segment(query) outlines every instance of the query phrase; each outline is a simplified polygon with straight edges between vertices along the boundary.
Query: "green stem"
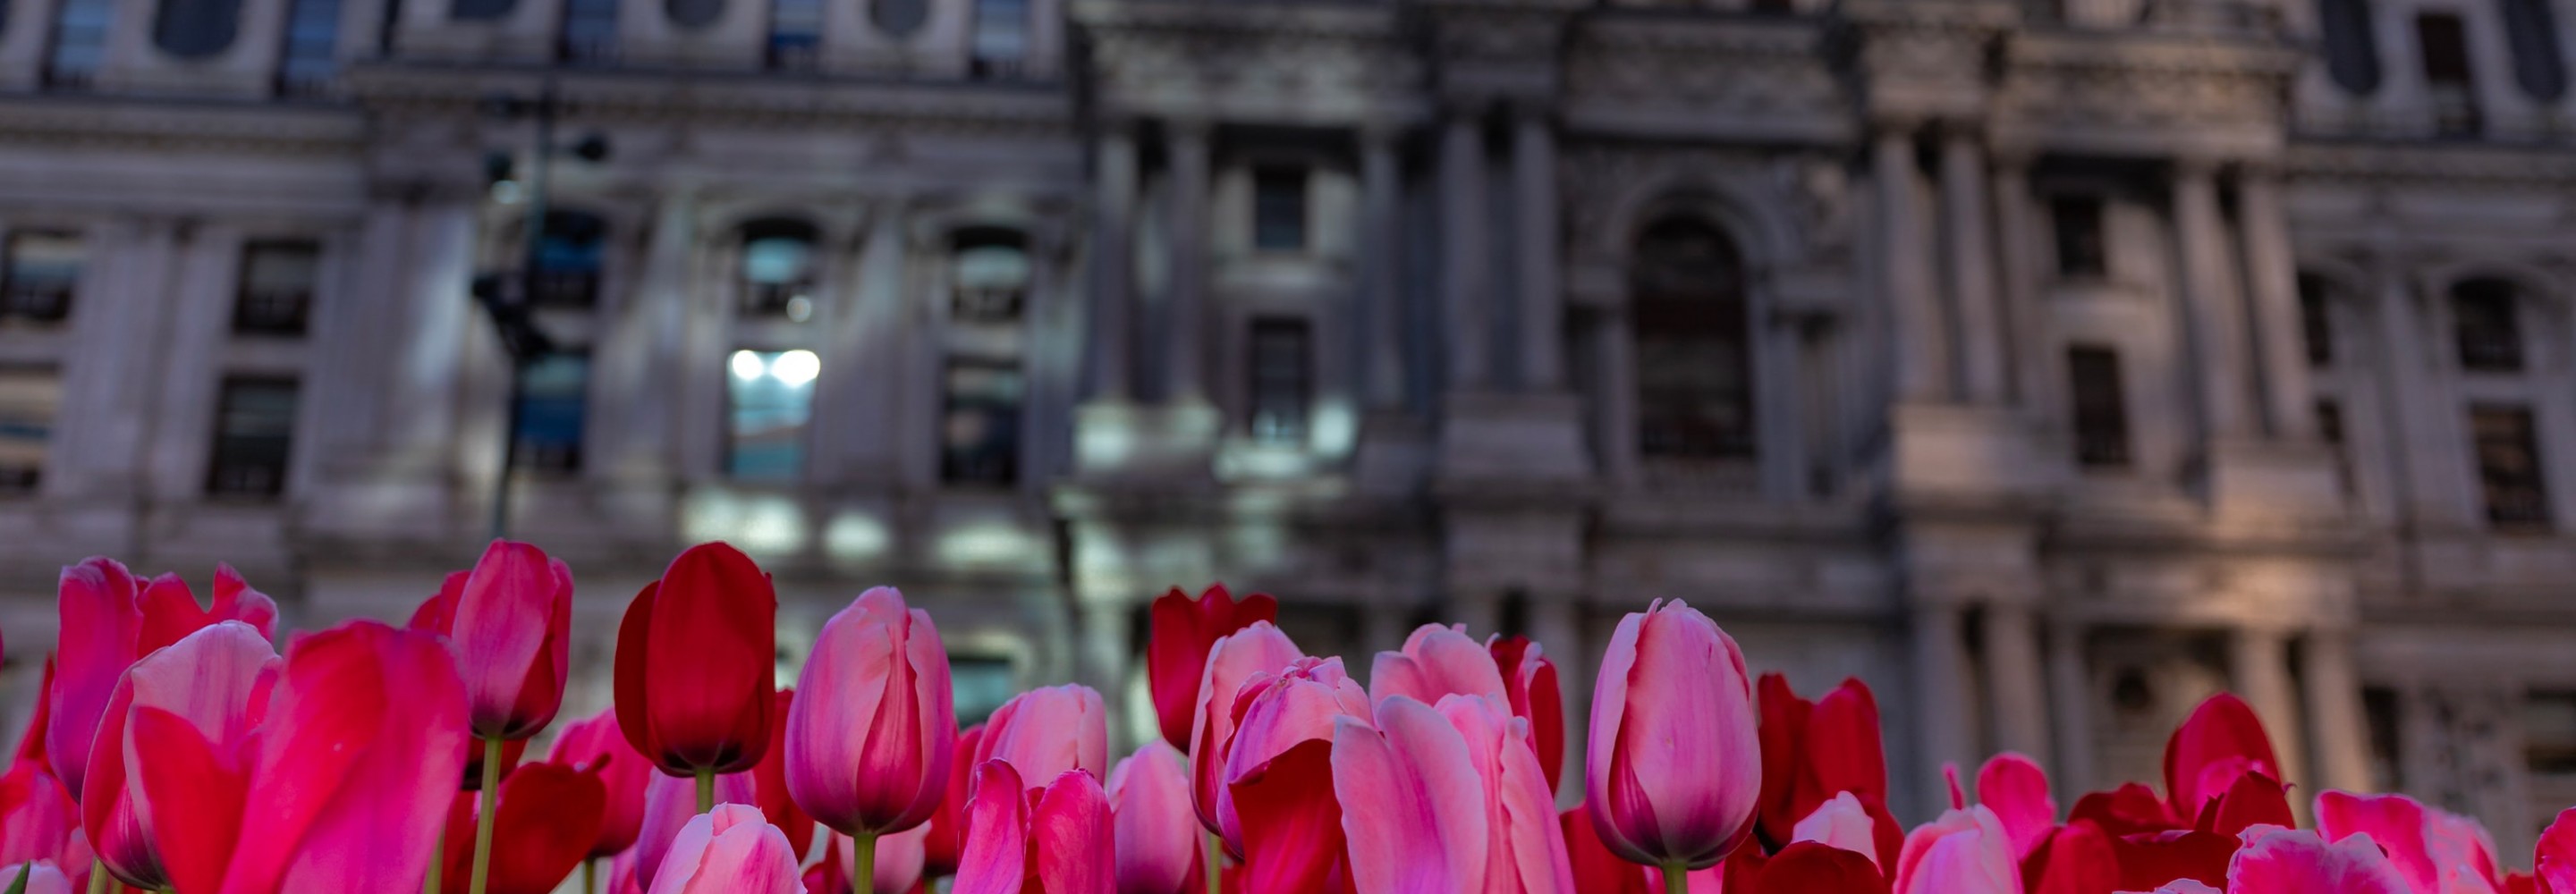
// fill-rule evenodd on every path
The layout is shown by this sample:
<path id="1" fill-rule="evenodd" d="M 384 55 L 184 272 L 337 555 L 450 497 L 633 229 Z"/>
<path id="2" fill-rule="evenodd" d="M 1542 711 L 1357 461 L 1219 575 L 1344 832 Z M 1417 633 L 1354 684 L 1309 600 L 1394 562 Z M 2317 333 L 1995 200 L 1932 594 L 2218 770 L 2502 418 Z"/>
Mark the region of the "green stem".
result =
<path id="1" fill-rule="evenodd" d="M 858 894 L 874 894 L 873 878 L 878 836 L 872 832 L 864 832 L 853 837 L 854 846 L 853 851 L 852 890 Z"/>
<path id="2" fill-rule="evenodd" d="M 433 842 L 433 846 L 423 889 L 425 894 L 442 894 L 441 878 L 444 861 L 445 822 L 441 821 L 438 825 Z"/>
<path id="3" fill-rule="evenodd" d="M 109 876 L 104 866 L 103 859 L 94 857 L 92 871 L 87 883 L 87 894 L 105 894 L 109 880 Z"/>
<path id="4" fill-rule="evenodd" d="M 1204 872 L 1207 894 L 1223 894 L 1222 881 L 1223 855 L 1222 842 L 1216 833 L 1206 831 L 1203 835 L 1205 846 Z"/>
<path id="5" fill-rule="evenodd" d="M 582 891 L 586 894 L 597 894 L 597 882 L 596 875 L 597 859 L 584 860 L 582 865 L 583 871 L 583 882 Z"/>
<path id="6" fill-rule="evenodd" d="M 485 894 L 487 883 L 499 797 L 498 792 L 504 741 L 497 737 L 484 738 L 484 755 L 473 859 L 469 879 L 469 894 Z"/>
<path id="7" fill-rule="evenodd" d="M 1688 890 L 1686 865 L 1681 863 L 1667 863 L 1662 866 L 1663 890 L 1666 894 L 1685 894 Z"/>
<path id="8" fill-rule="evenodd" d="M 702 768 L 696 770 L 697 813 L 702 814 L 710 812 L 715 805 L 715 775 L 712 768 Z"/>

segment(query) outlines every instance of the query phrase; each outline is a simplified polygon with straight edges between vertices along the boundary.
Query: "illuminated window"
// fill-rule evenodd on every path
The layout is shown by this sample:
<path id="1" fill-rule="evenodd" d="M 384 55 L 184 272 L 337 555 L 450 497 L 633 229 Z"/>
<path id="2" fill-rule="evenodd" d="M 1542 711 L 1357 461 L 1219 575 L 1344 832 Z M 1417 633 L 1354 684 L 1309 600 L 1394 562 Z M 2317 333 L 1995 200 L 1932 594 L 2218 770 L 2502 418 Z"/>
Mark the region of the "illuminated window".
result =
<path id="1" fill-rule="evenodd" d="M 1269 251 L 1302 251 L 1308 246 L 1308 173 L 1304 168 L 1292 166 L 1262 166 L 1254 169 L 1254 247 Z"/>
<path id="2" fill-rule="evenodd" d="M 2306 358 L 2311 367 L 2324 367 L 2332 365 L 2335 359 L 2336 345 L 2332 316 L 2331 297 L 2324 279 L 2312 274 L 2300 274 L 2297 279 L 2297 289 Z"/>
<path id="3" fill-rule="evenodd" d="M 2099 198 L 2090 196 L 2061 196 L 2052 200 L 2051 207 L 2057 271 L 2062 278 L 2100 278 L 2107 275 L 2107 244 L 2105 240 L 2103 205 Z"/>
<path id="4" fill-rule="evenodd" d="M 613 60 L 616 48 L 616 38 L 619 27 L 619 0 L 567 0 L 563 8 L 563 20 L 557 43 L 558 58 L 564 61 L 580 63 L 600 63 Z"/>
<path id="5" fill-rule="evenodd" d="M 1031 267 L 1022 235 L 1010 230 L 979 228 L 962 231 L 955 239 L 951 322 L 979 325 L 1017 324 L 1022 315 L 1031 278 Z"/>
<path id="6" fill-rule="evenodd" d="M 62 0 L 58 6 L 46 58 L 44 82 L 50 88 L 73 90 L 89 88 L 103 61 L 105 44 L 116 6 L 115 0 Z"/>
<path id="7" fill-rule="evenodd" d="M 47 458 L 51 432 L 61 405 L 61 380 L 53 369 L 22 368 L 0 368 L 0 494 L 31 494 L 39 484 Z"/>
<path id="8" fill-rule="evenodd" d="M 338 37 L 342 5 L 341 0 L 290 0 L 285 41 L 277 77 L 279 94 L 290 96 L 309 96 L 321 93 L 333 82 L 338 70 Z"/>
<path id="9" fill-rule="evenodd" d="M 949 661 L 950 681 L 956 722 L 962 727 L 982 723 L 995 711 L 1020 691 L 1012 663 L 1005 658 L 963 656 L 952 656 Z"/>
<path id="10" fill-rule="evenodd" d="M 744 226 L 740 276 L 742 281 L 742 313 L 783 318 L 804 323 L 813 314 L 816 277 L 816 233 L 810 225 L 794 220 L 764 220 Z"/>
<path id="11" fill-rule="evenodd" d="M 546 215 L 545 228 L 537 249 L 532 287 L 534 305 L 550 307 L 587 308 L 595 305 L 598 297 L 605 245 L 605 224 L 599 217 L 579 212 L 552 212 Z"/>
<path id="12" fill-rule="evenodd" d="M 973 0 L 973 29 L 971 39 L 972 68 L 976 75 L 987 77 L 1010 77 L 1018 74 L 1029 49 L 1029 0 Z"/>
<path id="13" fill-rule="evenodd" d="M 6 242 L 5 270 L 0 270 L 0 323 L 14 319 L 40 323 L 60 322 L 67 316 L 83 270 L 85 253 L 80 236 L 58 233 L 26 232 L 11 235 Z"/>
<path id="14" fill-rule="evenodd" d="M 819 358 L 809 350 L 770 351 L 738 350 L 728 359 L 728 423 L 724 471 L 733 479 L 756 482 L 793 482 L 802 477 L 805 463 L 805 444 L 814 383 L 820 372 Z"/>
<path id="15" fill-rule="evenodd" d="M 1691 218 L 1670 218 L 1654 224 L 1640 237 L 1631 278 L 1631 318 L 1635 347 L 1639 448 L 1646 456 L 1696 459 L 1753 457 L 1755 450 L 1748 316 L 1741 259 L 1732 240 L 1713 227 Z"/>
<path id="16" fill-rule="evenodd" d="M 309 241 L 283 241 L 279 242 L 253 242 L 245 247 L 238 281 L 232 325 L 235 332 L 274 335 L 304 335 L 319 269 L 319 246 Z"/>
<path id="17" fill-rule="evenodd" d="M 2470 409 L 2470 423 L 2477 468 L 2489 524 L 2502 528 L 2545 528 L 2551 523 L 2545 484 L 2532 414 L 2526 407 L 2481 404 Z"/>
<path id="18" fill-rule="evenodd" d="M 2371 11 L 2367 0 L 2319 0 L 2319 18 L 2329 75 L 2340 88 L 2357 96 L 2365 96 L 2377 91 L 2381 76 Z"/>
<path id="19" fill-rule="evenodd" d="M 2518 322 L 2517 291 L 2511 283 L 2493 279 L 2477 279 L 2461 283 L 2451 290 L 2454 331 L 2460 364 L 2464 369 L 2483 372 L 2514 372 L 2524 368 L 2524 349 Z"/>
<path id="20" fill-rule="evenodd" d="M 819 67 L 819 47 L 824 25 L 824 4 L 819 0 L 772 0 L 766 63 L 773 69 L 796 71 L 810 71 Z"/>
<path id="21" fill-rule="evenodd" d="M 2110 468 L 2127 466 L 2131 462 L 2129 429 L 2122 375 L 2117 352 L 2098 346 L 2074 346 L 2067 351 L 2071 389 L 2076 460 L 2080 466 Z"/>
<path id="22" fill-rule="evenodd" d="M 1308 408 L 1312 393 L 1312 353 L 1309 324 L 1302 319 L 1264 319 L 1253 322 L 1249 353 L 1250 434 L 1255 440 L 1295 444 L 1304 440 L 1308 429 Z"/>
<path id="23" fill-rule="evenodd" d="M 951 483 L 1006 486 L 1015 482 L 1020 448 L 1020 423 L 1025 387 L 1021 370 L 1011 363 L 952 358 L 946 372 L 942 434 L 941 480 Z"/>
<path id="24" fill-rule="evenodd" d="M 513 413 L 514 457 L 517 468 L 559 473 L 578 471 L 582 463 L 589 369 L 589 355 L 573 351 L 559 351 L 531 360 L 522 371 Z"/>
<path id="25" fill-rule="evenodd" d="M 2474 88 L 2463 21 L 2459 15 L 2451 13 L 2423 13 L 2416 17 L 2416 32 L 2425 80 L 2434 110 L 2436 133 L 2447 136 L 2475 135 L 2482 128 L 2481 115 Z"/>
<path id="26" fill-rule="evenodd" d="M 298 401 L 298 384 L 290 378 L 236 377 L 225 379 L 219 399 L 216 433 L 207 486 L 209 494 L 228 496 L 269 497 L 279 495 L 284 487 Z"/>

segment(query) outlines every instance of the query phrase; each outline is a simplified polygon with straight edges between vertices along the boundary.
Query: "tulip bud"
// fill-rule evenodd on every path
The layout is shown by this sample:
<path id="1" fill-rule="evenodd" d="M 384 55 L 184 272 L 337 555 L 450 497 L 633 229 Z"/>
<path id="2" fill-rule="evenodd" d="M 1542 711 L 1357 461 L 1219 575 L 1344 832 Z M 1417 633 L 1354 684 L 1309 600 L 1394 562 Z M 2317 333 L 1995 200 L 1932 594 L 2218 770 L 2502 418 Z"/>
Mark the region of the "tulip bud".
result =
<path id="1" fill-rule="evenodd" d="M 616 703 L 620 727 L 636 750 L 670 774 L 731 773 L 754 767 L 767 750 L 774 699 L 776 597 L 768 576 L 741 552 L 719 542 L 693 546 L 675 559 L 658 582 L 646 585 L 631 604 L 620 629 L 615 659 Z"/>
<path id="2" fill-rule="evenodd" d="M 468 691 L 471 730 L 477 738 L 515 740 L 531 737 L 553 721 L 563 699 L 569 666 L 569 611 L 574 588 L 568 567 L 529 544 L 495 540 L 462 580 L 452 574 L 438 596 L 415 615 L 413 626 L 446 634 Z"/>
<path id="3" fill-rule="evenodd" d="M 927 612 L 907 608 L 897 590 L 875 587 L 826 622 L 798 679 L 802 697 L 793 701 L 786 719 L 785 783 L 797 804 L 822 824 L 846 835 L 877 835 L 910 829 L 931 818 L 945 794 L 951 753 L 956 733 L 947 657 Z"/>
<path id="4" fill-rule="evenodd" d="M 1213 585 L 1192 601 L 1177 586 L 1152 603 L 1151 626 L 1146 655 L 1150 693 L 1156 706 L 1159 727 L 1166 741 L 1179 749 L 1189 749 L 1199 704 L 1196 698 L 1211 648 L 1218 639 L 1257 622 L 1276 622 L 1277 602 L 1266 594 L 1252 594 L 1237 603 L 1222 585 Z"/>
<path id="5" fill-rule="evenodd" d="M 664 862 L 654 873 L 650 894 L 803 894 L 797 856 L 783 832 L 768 824 L 757 808 L 740 804 L 720 804 L 712 811 L 689 820 L 677 836 Z"/>
<path id="6" fill-rule="evenodd" d="M 1679 601 L 1658 603 L 1621 621 L 1606 652 L 1593 701 L 1587 771 L 1587 798 L 1602 842 L 1621 857 L 1646 865 L 1707 868 L 1733 852 L 1751 836 L 1763 778 L 1753 688 L 1738 647 L 1713 621 Z"/>
<path id="7" fill-rule="evenodd" d="M 1186 758 L 1169 744 L 1160 740 L 1149 742 L 1118 763 L 1111 772 L 1105 790 L 1112 806 L 1115 829 L 1116 866 L 1119 894 L 1185 894 L 1198 885 L 1203 875 L 1201 834 L 1191 807 Z"/>

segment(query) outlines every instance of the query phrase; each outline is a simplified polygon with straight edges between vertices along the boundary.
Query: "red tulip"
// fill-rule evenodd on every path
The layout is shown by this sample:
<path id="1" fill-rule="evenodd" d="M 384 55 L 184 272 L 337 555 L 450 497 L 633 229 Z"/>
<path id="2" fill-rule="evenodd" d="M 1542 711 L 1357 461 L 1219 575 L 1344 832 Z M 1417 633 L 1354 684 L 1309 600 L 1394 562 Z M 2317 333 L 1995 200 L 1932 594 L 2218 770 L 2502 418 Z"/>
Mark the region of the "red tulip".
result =
<path id="1" fill-rule="evenodd" d="M 587 852 L 586 859 L 608 858 L 631 847 L 638 837 L 644 811 L 645 789 L 654 774 L 650 764 L 631 747 L 618 726 L 613 710 L 606 710 L 588 719 L 569 724 L 559 732 L 548 756 L 549 763 L 585 770 L 598 777 L 604 788 L 603 818 L 598 835 Z"/>
<path id="2" fill-rule="evenodd" d="M 1528 724 L 1507 714 L 1499 700 L 1483 696 L 1448 695 L 1435 708 L 1398 694 L 1376 704 L 1374 729 L 1353 717 L 1338 721 L 1332 739 L 1333 782 L 1339 803 L 1370 808 L 1346 811 L 1341 818 L 1358 892 L 1461 891 L 1551 894 L 1574 891 L 1571 865 L 1548 791 L 1528 742 Z"/>
<path id="3" fill-rule="evenodd" d="M 1888 786 L 1878 709 L 1870 689 L 1856 678 L 1848 679 L 1813 704 L 1798 697 L 1780 674 L 1763 674 L 1758 684 L 1761 723 L 1759 733 L 1764 770 L 1760 817 L 1762 836 L 1774 843 L 1787 842 L 1793 825 L 1838 793 L 1850 791 L 1867 804 L 1885 804 Z"/>
<path id="4" fill-rule="evenodd" d="M 574 586 L 569 568 L 532 545 L 495 539 L 470 572 L 449 575 L 439 593 L 416 612 L 409 626 L 447 635 L 468 690 L 471 730 L 477 738 L 515 740 L 533 736 L 551 722 L 561 707 L 569 666 L 569 612 Z"/>
<path id="5" fill-rule="evenodd" d="M 875 587 L 825 622 L 797 684 L 807 697 L 794 701 L 786 720 L 785 783 L 797 804 L 826 826 L 847 835 L 878 835 L 910 829 L 932 818 L 946 792 L 955 728 L 948 660 L 928 613 L 906 607 L 898 591 Z"/>
<path id="6" fill-rule="evenodd" d="M 1966 810 L 1951 809 L 1936 821 L 1914 830 L 1906 839 L 1893 876 L 1894 894 L 2018 894 L 2023 889 L 2010 835 L 1991 809 L 1980 806 Z"/>
<path id="7" fill-rule="evenodd" d="M 1189 780 L 1185 757 L 1165 741 L 1150 741 L 1117 764 L 1109 776 L 1105 790 L 1114 818 L 1117 887 L 1119 894 L 1182 894 L 1196 890 L 1203 878 L 1201 836 L 1190 801 Z"/>
<path id="8" fill-rule="evenodd" d="M 2287 786 L 2260 772 L 2248 772 L 2239 776 L 2226 792 L 2208 802 L 2195 826 L 2198 831 L 2233 837 L 2256 825 L 2295 826 L 2296 821 L 2287 798 Z"/>
<path id="9" fill-rule="evenodd" d="M 2328 844 L 2314 832 L 2269 827 L 2250 834 L 2228 868 L 2226 890 L 2232 894 L 2307 894 L 2312 891 L 2339 894 L 2428 894 L 2432 889 L 2410 889 L 2396 862 L 2385 856 L 2367 835 Z"/>
<path id="10" fill-rule="evenodd" d="M 1525 637 L 1498 637 L 1489 638 L 1488 648 L 1504 682 L 1512 713 L 1529 721 L 1541 768 L 1548 781 L 1552 793 L 1561 787 L 1567 738 L 1562 692 L 1556 667 L 1543 653 L 1540 647 Z"/>
<path id="11" fill-rule="evenodd" d="M 803 894 L 797 854 L 783 832 L 768 824 L 758 809 L 742 804 L 719 804 L 712 812 L 690 819 L 674 841 L 664 864 L 654 871 L 650 894 Z"/>
<path id="12" fill-rule="evenodd" d="M 1751 886 L 1759 894 L 1880 894 L 1889 888 L 1874 864 L 1860 854 L 1845 849 L 1808 842 L 1792 844 L 1768 860 L 1758 873 L 1758 882 Z M 1737 890 L 1733 884 L 1728 884 L 1728 890 Z"/>
<path id="13" fill-rule="evenodd" d="M 1334 789 L 1331 741 L 1319 739 L 1302 741 L 1226 786 L 1240 829 L 1243 863 L 1226 871 L 1225 887 L 1228 894 L 1300 894 L 1356 891 L 1344 830 L 1344 813 Z"/>
<path id="14" fill-rule="evenodd" d="M 1083 770 L 1097 779 L 1107 775 L 1107 718 L 1100 694 L 1086 686 L 1069 684 L 1030 690 L 1012 698 L 993 714 L 975 745 L 972 762 L 979 766 L 990 759 L 1009 762 L 1020 779 L 1051 780 L 1068 771 Z"/>
<path id="15" fill-rule="evenodd" d="M 2535 847 L 2534 868 L 2541 890 L 2576 894 L 2576 807 L 2559 813 L 2541 835 Z"/>
<path id="16" fill-rule="evenodd" d="M 451 657 L 437 637 L 361 621 L 300 638 L 289 649 L 248 767 L 236 766 L 188 720 L 147 706 L 132 712 L 130 737 L 142 800 L 153 805 L 153 835 L 174 888 L 192 894 L 272 894 L 313 891 L 403 891 L 418 888 L 452 796 L 465 730 L 465 697 Z"/>
<path id="17" fill-rule="evenodd" d="M 91 862 L 85 839 L 79 832 L 79 808 L 62 789 L 58 781 L 39 763 L 20 761 L 0 777 L 0 863 L 18 863 L 45 858 L 84 871 Z M 77 860 L 72 855 L 74 850 L 80 851 Z"/>
<path id="18" fill-rule="evenodd" d="M 997 759 L 980 764 L 968 813 L 967 847 L 951 894 L 1023 894 L 1024 890 L 1053 894 L 1113 894 L 1116 890 L 1112 813 L 1104 791 L 1086 770 L 1065 771 L 1041 790 L 1028 790 L 1009 762 Z"/>
<path id="19" fill-rule="evenodd" d="M 2365 835 L 2386 853 L 2398 876 L 2416 894 L 2450 894 L 2454 892 L 2498 890 L 2501 886 L 2494 842 L 2475 820 L 2424 805 L 2402 795 L 2364 796 L 2329 790 L 2318 795 L 2315 806 L 2318 834 L 2331 843 Z"/>
<path id="20" fill-rule="evenodd" d="M 2258 772 L 2277 780 L 2285 777 L 2258 716 L 2242 700 L 2224 691 L 2203 701 L 2169 739 L 2163 765 L 2169 810 L 2178 823 L 2190 824 L 2210 800 L 2226 792 L 2245 772 Z"/>
<path id="21" fill-rule="evenodd" d="M 953 875 L 959 864 L 963 845 L 964 811 L 970 796 L 974 769 L 972 757 L 978 750 L 985 726 L 978 724 L 961 731 L 953 744 L 945 795 L 933 817 L 925 826 L 929 830 L 925 838 L 925 875 L 932 877 Z"/>
<path id="22" fill-rule="evenodd" d="M 772 726 L 776 598 L 769 578 L 745 555 L 722 542 L 694 546 L 677 556 L 657 583 L 648 584 L 633 601 L 621 625 L 615 659 L 615 701 L 620 727 L 637 750 L 670 774 L 729 773 L 751 768 L 765 753 Z"/>
<path id="23" fill-rule="evenodd" d="M 2022 870 L 2027 894 L 2110 894 L 2121 889 L 2121 874 L 2114 845 L 2100 827 L 2088 820 L 2074 820 L 2056 830 L 2024 861 Z"/>
<path id="24" fill-rule="evenodd" d="M 60 632 L 57 673 L 48 681 L 44 752 L 55 775 L 75 800 L 82 797 L 91 746 L 117 680 L 136 659 L 219 620 L 241 620 L 267 636 L 273 631 L 277 609 L 267 597 L 247 588 L 229 568 L 218 567 L 214 610 L 201 609 L 183 581 L 168 574 L 144 586 L 121 564 L 101 556 L 62 569 L 59 592 Z"/>
<path id="25" fill-rule="evenodd" d="M 50 860 L 7 865 L 0 868 L 0 890 L 17 890 L 25 894 L 71 894 L 73 888 L 71 880 Z M 21 888 L 22 875 L 25 880 Z"/>
<path id="26" fill-rule="evenodd" d="M 238 573 L 227 564 L 217 564 L 210 608 L 199 609 L 192 592 L 181 579 L 168 574 L 154 580 L 137 596 L 143 617 L 137 640 L 137 656 L 145 655 L 180 640 L 189 634 L 220 621 L 239 621 L 252 627 L 264 638 L 273 638 L 278 615 L 276 606 L 268 596 L 250 588 Z"/>
<path id="27" fill-rule="evenodd" d="M 1372 666 L 1369 693 L 1372 701 L 1381 701 L 1395 695 L 1405 695 L 1426 705 L 1437 703 L 1445 694 L 1488 696 L 1500 701 L 1506 700 L 1506 684 L 1489 651 L 1464 634 L 1463 625 L 1444 626 L 1433 624 L 1417 628 L 1405 641 L 1401 651 L 1378 653 Z"/>
<path id="28" fill-rule="evenodd" d="M 1701 868 L 1714 865 L 1751 836 L 1763 778 L 1753 691 L 1739 648 L 1712 620 L 1678 601 L 1657 603 L 1623 619 L 1607 649 L 1593 701 L 1586 795 L 1602 842 L 1624 858 L 1641 864 Z"/>
<path id="29" fill-rule="evenodd" d="M 112 875 L 129 885 L 154 891 L 171 885 L 154 842 L 156 808 L 130 783 L 139 750 L 128 729 L 133 712 L 155 711 L 180 720 L 213 749 L 213 755 L 237 771 L 246 766 L 281 662 L 265 638 L 249 624 L 227 621 L 202 629 L 136 662 L 114 689 L 87 770 L 91 790 L 83 805 L 83 826 L 95 853 Z"/>
<path id="30" fill-rule="evenodd" d="M 1207 664 L 1196 695 L 1196 728 L 1188 750 L 1193 774 L 1193 802 L 1203 827 L 1212 832 L 1221 830 L 1216 809 L 1224 785 L 1223 772 L 1235 732 L 1237 695 L 1247 681 L 1259 673 L 1276 673 L 1304 655 L 1271 622 L 1257 621 L 1240 630 L 1218 638 L 1208 653 Z"/>
<path id="31" fill-rule="evenodd" d="M 1236 729 L 1225 751 L 1221 777 L 1229 788 L 1220 790 L 1215 807 L 1219 833 L 1230 852 L 1244 854 L 1244 834 L 1230 787 L 1262 772 L 1262 768 L 1303 742 L 1333 742 L 1337 723 L 1347 717 L 1365 723 L 1372 710 L 1367 693 L 1344 673 L 1340 658 L 1300 658 L 1279 674 L 1255 674 L 1238 692 L 1234 708 Z"/>
<path id="32" fill-rule="evenodd" d="M 1647 871 L 1611 852 L 1600 840 L 1585 806 L 1578 806 L 1560 813 L 1559 824 L 1568 846 L 1569 861 L 1576 889 L 1584 894 L 1656 894 L 1658 889 L 1652 886 Z"/>
<path id="33" fill-rule="evenodd" d="M 2132 782 L 2108 792 L 2094 792 L 2083 795 L 2069 812 L 2069 821 L 2086 820 L 2096 823 L 2107 834 L 2117 837 L 2183 828 L 2161 798 L 2150 787 Z"/>
<path id="34" fill-rule="evenodd" d="M 1200 702 L 1197 697 L 1211 647 L 1220 638 L 1257 622 L 1276 622 L 1277 602 L 1268 595 L 1254 594 L 1237 603 L 1222 585 L 1213 585 L 1192 601 L 1177 586 L 1151 604 L 1151 629 L 1146 654 L 1150 692 L 1156 707 L 1159 726 L 1165 740 L 1178 749 L 1190 749 Z"/>
<path id="35" fill-rule="evenodd" d="M 491 894 L 549 894 L 587 858 L 604 819 L 607 795 L 598 773 L 550 763 L 523 766 L 501 784 L 486 889 Z M 484 802 L 479 792 L 455 795 L 443 839 L 442 890 L 447 894 L 468 891 L 477 815 Z"/>

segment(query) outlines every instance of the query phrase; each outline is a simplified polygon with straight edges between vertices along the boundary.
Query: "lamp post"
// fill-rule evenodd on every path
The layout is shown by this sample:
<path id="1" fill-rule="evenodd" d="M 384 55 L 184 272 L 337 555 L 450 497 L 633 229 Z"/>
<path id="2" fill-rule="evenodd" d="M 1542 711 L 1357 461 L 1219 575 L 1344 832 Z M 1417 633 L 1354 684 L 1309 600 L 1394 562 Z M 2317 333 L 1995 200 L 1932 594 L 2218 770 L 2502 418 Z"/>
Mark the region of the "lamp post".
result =
<path id="1" fill-rule="evenodd" d="M 497 540 L 508 535 L 513 476 L 518 458 L 519 413 L 527 368 L 554 351 L 555 343 L 539 326 L 535 314 L 548 209 L 549 175 L 553 157 L 560 149 L 555 144 L 555 120 L 564 107 L 556 91 L 553 75 L 546 75 L 534 100 L 504 95 L 487 98 L 482 105 L 486 115 L 503 120 L 533 119 L 535 140 L 527 183 L 521 190 L 526 208 L 523 218 L 524 244 L 516 275 L 497 271 L 476 276 L 471 297 L 489 314 L 509 360 L 509 385 L 502 429 L 501 459 L 491 499 L 490 535 Z M 592 133 L 568 148 L 571 154 L 585 161 L 598 162 L 609 156 L 606 138 Z M 487 177 L 497 184 L 511 180 L 508 155 L 497 154 L 487 160 Z"/>

